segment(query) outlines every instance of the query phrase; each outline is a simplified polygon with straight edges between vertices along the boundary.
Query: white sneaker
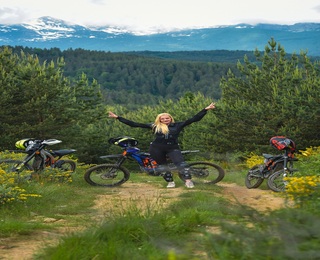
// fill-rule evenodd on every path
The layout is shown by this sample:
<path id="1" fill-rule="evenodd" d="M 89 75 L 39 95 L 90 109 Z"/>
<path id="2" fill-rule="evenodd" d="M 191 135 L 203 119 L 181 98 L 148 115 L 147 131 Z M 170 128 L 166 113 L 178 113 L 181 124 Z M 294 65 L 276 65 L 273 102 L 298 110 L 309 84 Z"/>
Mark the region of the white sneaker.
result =
<path id="1" fill-rule="evenodd" d="M 174 181 L 172 182 L 168 182 L 167 188 L 175 188 L 175 182 Z"/>
<path id="2" fill-rule="evenodd" d="M 192 181 L 190 180 L 186 180 L 185 182 L 185 186 L 188 188 L 194 188 L 194 185 Z"/>

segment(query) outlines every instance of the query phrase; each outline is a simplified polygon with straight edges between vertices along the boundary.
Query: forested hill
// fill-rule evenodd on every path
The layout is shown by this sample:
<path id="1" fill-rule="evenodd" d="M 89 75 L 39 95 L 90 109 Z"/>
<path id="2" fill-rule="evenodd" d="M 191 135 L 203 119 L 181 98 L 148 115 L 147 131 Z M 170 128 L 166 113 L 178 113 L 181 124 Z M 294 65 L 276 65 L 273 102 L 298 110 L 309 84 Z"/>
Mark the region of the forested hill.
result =
<path id="1" fill-rule="evenodd" d="M 224 63 L 228 63 L 235 64 L 239 60 L 243 60 L 245 55 L 251 60 L 255 59 L 254 52 L 252 51 L 239 51 L 217 50 L 212 50 L 210 51 L 176 51 L 172 52 L 152 51 L 126 52 L 129 54 L 140 55 L 146 57 L 154 57 L 164 59 L 178 60 L 191 61 L 207 62 Z"/>
<path id="2" fill-rule="evenodd" d="M 245 55 L 249 57 L 253 57 L 253 52 L 237 51 L 212 51 L 170 52 L 135 52 L 115 53 L 100 51 L 91 51 L 80 49 L 62 51 L 58 48 L 46 49 L 20 47 L 13 47 L 14 52 L 19 54 L 21 50 L 25 53 L 37 55 L 41 62 L 57 61 L 57 59 L 63 57 L 65 62 L 64 75 L 72 79 L 76 79 L 80 77 L 82 73 L 85 73 L 91 82 L 95 78 L 102 87 L 107 104 L 124 104 L 134 107 L 141 105 L 152 105 L 156 104 L 161 100 L 169 98 L 175 101 L 189 92 L 195 93 L 200 92 L 209 97 L 216 100 L 221 98 L 220 79 L 227 74 L 227 70 L 235 68 L 238 59 L 242 61 Z"/>

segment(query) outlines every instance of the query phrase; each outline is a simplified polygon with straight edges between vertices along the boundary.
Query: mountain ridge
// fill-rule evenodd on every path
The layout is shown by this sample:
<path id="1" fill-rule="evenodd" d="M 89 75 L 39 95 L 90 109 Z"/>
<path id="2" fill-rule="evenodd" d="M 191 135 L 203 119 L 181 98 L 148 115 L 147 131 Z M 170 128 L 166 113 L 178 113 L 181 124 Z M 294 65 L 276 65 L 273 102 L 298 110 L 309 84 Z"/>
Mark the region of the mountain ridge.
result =
<path id="1" fill-rule="evenodd" d="M 39 18 L 32 23 L 8 25 L 0 24 L 0 45 L 19 46 L 38 48 L 58 48 L 62 50 L 79 48 L 90 50 L 117 52 L 140 51 L 185 51 L 208 50 L 237 50 L 252 51 L 256 49 L 263 51 L 269 40 L 273 38 L 283 46 L 287 53 L 300 53 L 300 51 L 305 51 L 312 56 L 320 56 L 320 23 L 299 23 L 291 25 L 265 24 L 249 25 L 251 24 L 223 25 L 209 28 L 187 29 L 175 30 L 164 32 L 157 32 L 150 34 L 138 34 L 123 28 L 107 26 L 93 27 L 87 27 L 75 24 L 71 24 L 61 20 L 46 16 Z"/>

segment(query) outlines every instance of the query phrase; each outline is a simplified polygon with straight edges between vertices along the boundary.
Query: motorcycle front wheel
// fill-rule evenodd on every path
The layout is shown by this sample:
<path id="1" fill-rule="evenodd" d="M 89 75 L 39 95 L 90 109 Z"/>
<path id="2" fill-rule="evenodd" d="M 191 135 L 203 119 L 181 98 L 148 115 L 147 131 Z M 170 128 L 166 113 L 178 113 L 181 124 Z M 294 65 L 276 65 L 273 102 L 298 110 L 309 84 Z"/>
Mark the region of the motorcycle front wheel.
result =
<path id="1" fill-rule="evenodd" d="M 8 159 L 6 160 L 4 160 L 0 161 L 1 167 L 4 170 L 9 173 L 9 172 L 13 172 L 20 173 L 24 171 L 33 171 L 33 167 L 26 163 L 24 164 L 23 165 L 23 161 Z"/>
<path id="2" fill-rule="evenodd" d="M 85 181 L 91 185 L 93 186 L 97 186 L 112 187 L 119 186 L 124 183 L 128 180 L 130 176 L 130 172 L 125 168 L 124 167 L 112 164 L 104 164 L 100 165 L 97 165 L 90 168 L 85 172 L 84 177 Z"/>
<path id="3" fill-rule="evenodd" d="M 290 172 L 287 170 L 281 170 L 274 172 L 268 179 L 268 180 L 267 184 L 270 189 L 276 192 L 281 192 L 285 191 L 286 185 L 286 181 L 283 179 L 287 176 L 289 176 Z"/>
<path id="4" fill-rule="evenodd" d="M 0 161 L 0 168 L 4 170 L 7 173 L 16 173 L 15 179 L 16 177 L 17 181 L 26 180 L 30 180 L 31 178 L 31 174 L 33 171 L 33 170 L 32 166 L 27 163 L 24 164 L 23 161 L 17 160 L 8 159 Z"/>

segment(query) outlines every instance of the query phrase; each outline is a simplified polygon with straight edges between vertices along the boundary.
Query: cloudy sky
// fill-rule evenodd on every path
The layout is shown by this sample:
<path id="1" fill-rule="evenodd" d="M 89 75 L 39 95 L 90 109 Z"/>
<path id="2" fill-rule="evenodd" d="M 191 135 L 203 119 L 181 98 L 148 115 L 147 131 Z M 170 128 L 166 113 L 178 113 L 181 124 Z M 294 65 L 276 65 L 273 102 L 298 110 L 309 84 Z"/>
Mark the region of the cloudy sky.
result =
<path id="1" fill-rule="evenodd" d="M 147 31 L 157 29 L 172 29 L 207 27 L 212 27 L 220 25 L 230 25 L 240 23 L 248 23 L 252 24 L 263 23 L 293 24 L 300 22 L 313 22 L 320 23 L 320 1 L 318 0 L 246 0 L 224 0 L 220 1 L 208 0 L 91 0 L 0 0 L 0 24 L 24 23 L 42 16 L 50 16 L 70 22 L 86 26 L 101 25 L 107 25 L 124 27 L 128 27 L 133 30 Z"/>

